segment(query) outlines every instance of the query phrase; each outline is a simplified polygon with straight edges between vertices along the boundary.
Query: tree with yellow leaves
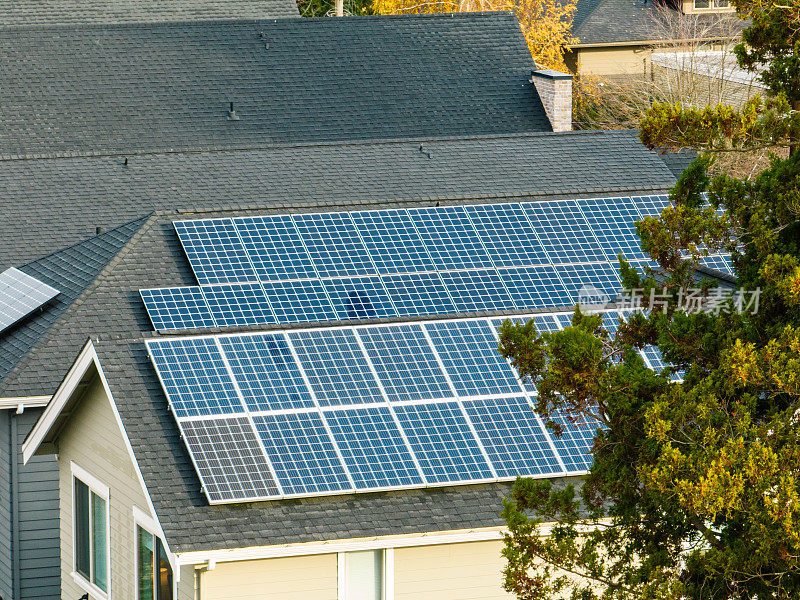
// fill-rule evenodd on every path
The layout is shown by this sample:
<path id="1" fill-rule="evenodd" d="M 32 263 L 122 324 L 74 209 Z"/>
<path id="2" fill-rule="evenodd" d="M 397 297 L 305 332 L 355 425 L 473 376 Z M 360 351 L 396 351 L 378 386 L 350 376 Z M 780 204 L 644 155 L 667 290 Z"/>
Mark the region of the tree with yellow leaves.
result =
<path id="1" fill-rule="evenodd" d="M 578 41 L 570 33 L 576 7 L 576 0 L 374 0 L 373 9 L 376 14 L 411 14 L 492 11 L 512 11 L 516 14 L 534 60 L 538 66 L 566 72 L 567 68 L 564 62 L 564 49 Z"/>

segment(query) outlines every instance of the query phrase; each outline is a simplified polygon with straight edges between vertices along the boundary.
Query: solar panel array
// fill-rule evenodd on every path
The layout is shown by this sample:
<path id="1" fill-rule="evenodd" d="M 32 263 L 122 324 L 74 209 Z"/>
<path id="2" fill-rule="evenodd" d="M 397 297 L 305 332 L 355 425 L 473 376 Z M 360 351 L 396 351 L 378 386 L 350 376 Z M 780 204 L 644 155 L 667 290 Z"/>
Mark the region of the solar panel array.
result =
<path id="1" fill-rule="evenodd" d="M 251 217 L 181 221 L 174 225 L 200 285 L 194 287 L 140 290 L 155 329 L 162 331 L 202 328 L 384 318 L 409 316 L 570 307 L 580 301 L 585 284 L 613 300 L 621 288 L 615 261 L 620 253 L 634 262 L 646 259 L 639 245 L 634 223 L 645 216 L 656 215 L 669 203 L 666 195 L 541 202 Z"/>
<path id="2" fill-rule="evenodd" d="M 503 319 L 470 318 L 466 319 L 208 336 L 165 338 L 147 341 L 147 347 L 210 502 L 218 503 L 508 480 L 518 476 L 551 477 L 583 473 L 592 465 L 591 448 L 597 427 L 589 422 L 572 423 L 564 417 L 555 417 L 566 429 L 561 439 L 551 434 L 532 409 L 536 392 L 531 382 L 521 382 L 512 366 L 497 353 L 498 329 Z M 569 313 L 514 317 L 520 322 L 533 317 L 539 331 L 555 331 L 570 324 Z M 612 330 L 620 314 L 611 312 L 604 317 Z M 652 352 L 642 352 L 649 364 Z"/>
<path id="3" fill-rule="evenodd" d="M 0 273 L 0 331 L 7 329 L 32 312 L 57 296 L 59 291 L 15 268 L 11 267 Z"/>

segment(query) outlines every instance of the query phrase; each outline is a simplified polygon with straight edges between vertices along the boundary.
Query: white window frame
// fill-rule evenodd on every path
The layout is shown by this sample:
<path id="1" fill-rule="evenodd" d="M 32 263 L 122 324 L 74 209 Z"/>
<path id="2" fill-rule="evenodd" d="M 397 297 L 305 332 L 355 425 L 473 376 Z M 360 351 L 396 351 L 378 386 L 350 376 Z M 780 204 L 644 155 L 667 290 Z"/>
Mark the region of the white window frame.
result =
<path id="1" fill-rule="evenodd" d="M 162 546 L 165 550 L 172 569 L 173 589 L 173 598 L 177 598 L 177 587 L 179 579 L 176 574 L 178 572 L 174 558 L 169 551 L 164 541 L 163 532 L 154 519 L 143 511 L 135 506 L 133 508 L 133 521 L 134 523 L 133 532 L 135 563 L 134 568 L 134 587 L 136 600 L 139 600 L 138 559 L 138 545 L 139 541 L 138 534 L 138 529 L 140 528 L 151 534 L 154 538 L 159 540 Z M 156 546 L 154 546 L 154 553 L 156 550 Z M 154 578 L 154 587 L 155 585 L 155 576 Z M 154 598 L 156 597 L 154 590 Z"/>
<path id="2" fill-rule="evenodd" d="M 100 600 L 110 600 L 112 596 L 111 575 L 111 555 L 110 532 L 111 527 L 110 514 L 110 488 L 100 480 L 71 460 L 70 465 L 70 479 L 72 502 L 72 548 L 73 552 L 72 571 L 71 575 L 76 584 L 93 598 Z M 90 532 L 89 536 L 90 552 L 90 575 L 89 579 L 77 571 L 77 533 L 74 529 L 76 520 L 75 479 L 79 480 L 89 488 L 90 496 L 89 513 L 89 522 Z M 92 492 L 105 501 L 106 517 L 106 570 L 108 592 L 104 591 L 92 582 L 93 577 L 94 564 L 92 544 L 94 523 L 91 514 L 91 496 Z"/>
<path id="3" fill-rule="evenodd" d="M 394 600 L 394 548 L 373 548 L 366 551 L 381 551 L 383 555 L 382 568 L 382 582 L 383 586 L 382 593 L 382 600 Z M 349 600 L 348 579 L 348 562 L 347 558 L 350 552 L 337 552 L 337 565 L 338 569 L 337 580 L 337 596 L 338 600 Z"/>
<path id="4" fill-rule="evenodd" d="M 692 5 L 694 10 L 703 11 L 719 11 L 728 10 L 732 8 L 731 0 L 725 0 L 728 2 L 727 6 L 719 6 L 717 5 L 720 0 L 708 0 L 710 6 L 706 7 L 697 7 L 697 0 L 693 0 Z"/>

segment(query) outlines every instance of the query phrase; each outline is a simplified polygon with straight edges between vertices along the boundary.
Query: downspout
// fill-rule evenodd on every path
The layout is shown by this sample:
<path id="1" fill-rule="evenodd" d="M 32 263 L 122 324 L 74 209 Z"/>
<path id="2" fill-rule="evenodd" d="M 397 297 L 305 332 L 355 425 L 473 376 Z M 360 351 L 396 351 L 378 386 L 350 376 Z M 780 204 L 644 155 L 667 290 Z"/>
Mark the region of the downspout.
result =
<path id="1" fill-rule="evenodd" d="M 18 439 L 18 419 L 16 415 L 10 414 L 10 444 L 9 453 L 11 488 L 11 534 L 12 538 L 11 545 L 12 574 L 13 590 L 13 598 L 17 599 L 21 598 L 21 584 L 20 580 L 21 574 L 19 555 L 20 551 L 19 512 L 19 462 L 20 458 L 17 445 Z"/>

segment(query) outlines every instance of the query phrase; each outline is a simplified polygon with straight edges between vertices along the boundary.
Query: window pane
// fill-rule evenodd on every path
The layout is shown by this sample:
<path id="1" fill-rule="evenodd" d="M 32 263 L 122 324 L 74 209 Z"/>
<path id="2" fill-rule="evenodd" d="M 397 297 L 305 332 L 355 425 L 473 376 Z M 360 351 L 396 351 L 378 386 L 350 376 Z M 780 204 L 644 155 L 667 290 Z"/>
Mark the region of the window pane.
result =
<path id="1" fill-rule="evenodd" d="M 89 538 L 90 534 L 89 511 L 89 491 L 88 486 L 76 478 L 74 481 L 74 488 L 75 504 L 74 508 L 75 526 L 74 538 L 75 544 L 75 565 L 76 571 L 88 579 L 90 576 L 90 549 Z"/>
<path id="2" fill-rule="evenodd" d="M 381 600 L 383 596 L 383 551 L 376 551 L 355 552 L 346 554 L 347 590 L 347 600 Z"/>
<path id="3" fill-rule="evenodd" d="M 99 587 L 102 591 L 107 591 L 108 578 L 107 567 L 107 526 L 106 501 L 93 493 L 92 498 L 92 546 L 93 550 L 92 561 L 94 574 L 93 579 L 93 583 Z"/>
<path id="4" fill-rule="evenodd" d="M 142 528 L 137 527 L 137 538 L 138 548 L 137 552 L 138 560 L 138 580 L 139 600 L 153 600 L 154 583 L 153 576 L 154 546 L 154 536 Z"/>
<path id="5" fill-rule="evenodd" d="M 173 600 L 173 578 L 172 569 L 161 541 L 157 539 L 158 559 L 158 580 L 157 587 L 158 591 L 157 600 Z"/>
<path id="6" fill-rule="evenodd" d="M 710 2 L 710 0 L 694 0 L 694 5 L 696 9 L 704 9 L 709 8 Z"/>

